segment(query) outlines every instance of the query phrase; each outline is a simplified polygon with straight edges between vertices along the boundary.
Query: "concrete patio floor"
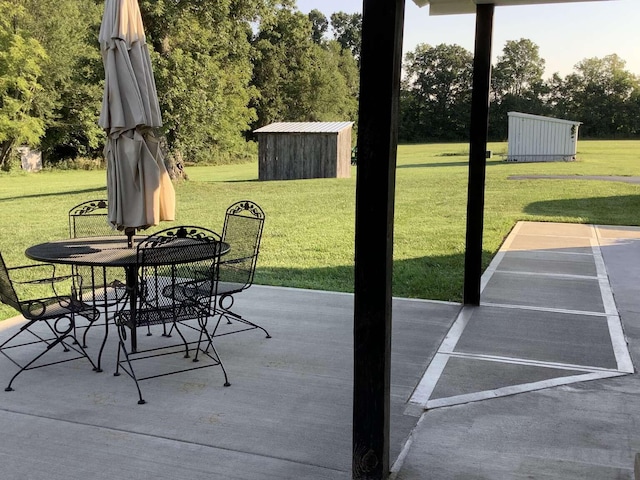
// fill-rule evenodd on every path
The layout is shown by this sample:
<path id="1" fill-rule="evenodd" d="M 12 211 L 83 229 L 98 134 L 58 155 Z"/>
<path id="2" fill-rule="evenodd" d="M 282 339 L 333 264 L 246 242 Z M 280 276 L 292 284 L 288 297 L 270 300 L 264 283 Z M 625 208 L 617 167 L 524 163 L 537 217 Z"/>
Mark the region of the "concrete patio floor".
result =
<path id="1" fill-rule="evenodd" d="M 640 228 L 520 222 L 483 277 L 483 305 L 471 308 L 451 303 L 394 298 L 392 351 L 391 440 L 392 476 L 398 479 L 632 479 L 635 453 L 640 452 L 640 381 L 630 360 L 640 354 L 640 296 L 636 291 L 640 278 Z M 26 372 L 16 379 L 14 392 L 0 392 L 2 479 L 269 479 L 351 479 L 352 355 L 353 295 L 337 293 L 256 286 L 236 300 L 239 312 L 270 330 L 271 340 L 257 330 L 218 338 L 216 344 L 233 385 L 225 389 L 219 366 L 141 382 L 146 405 L 138 405 L 134 382 L 127 376 L 114 377 L 116 347 L 113 332 L 103 359 L 104 372 L 96 373 L 82 360 Z M 0 386 L 15 372 L 15 365 L 0 357 Z M 15 331 L 22 319 L 16 318 L 0 323 L 0 339 Z M 188 360 L 169 355 L 146 367 L 153 369 Z M 95 353 L 102 332 L 92 329 L 89 352 Z M 162 336 L 140 337 L 140 342 L 163 342 Z"/>

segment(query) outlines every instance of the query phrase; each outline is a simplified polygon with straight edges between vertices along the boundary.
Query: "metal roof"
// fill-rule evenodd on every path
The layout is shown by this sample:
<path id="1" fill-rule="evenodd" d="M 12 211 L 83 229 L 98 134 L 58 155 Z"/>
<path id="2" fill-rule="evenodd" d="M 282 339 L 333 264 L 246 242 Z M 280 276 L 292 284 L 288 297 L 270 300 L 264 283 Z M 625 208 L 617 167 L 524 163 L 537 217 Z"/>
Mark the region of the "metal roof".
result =
<path id="1" fill-rule="evenodd" d="M 254 133 L 338 133 L 348 127 L 352 127 L 353 122 L 278 122 L 270 124 L 255 130 Z"/>
<path id="2" fill-rule="evenodd" d="M 483 4 L 493 4 L 497 6 L 531 5 L 538 4 L 568 3 L 573 2 L 598 1 L 604 0 L 413 0 L 420 8 L 429 4 L 429 15 L 436 15 L 461 14 L 476 13 L 476 5 Z"/>
<path id="3" fill-rule="evenodd" d="M 507 114 L 509 118 L 510 116 L 528 119 L 560 123 L 576 125 L 581 125 L 582 122 L 556 118 L 524 113 L 518 112 L 508 112 Z"/>

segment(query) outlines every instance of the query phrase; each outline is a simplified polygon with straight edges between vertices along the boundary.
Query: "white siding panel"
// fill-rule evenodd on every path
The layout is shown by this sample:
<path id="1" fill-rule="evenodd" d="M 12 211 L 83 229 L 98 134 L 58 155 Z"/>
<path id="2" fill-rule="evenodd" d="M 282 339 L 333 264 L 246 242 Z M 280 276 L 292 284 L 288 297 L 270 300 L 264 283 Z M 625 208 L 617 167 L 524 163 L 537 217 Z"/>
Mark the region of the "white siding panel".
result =
<path id="1" fill-rule="evenodd" d="M 574 160 L 577 150 L 577 139 L 580 122 L 515 112 L 508 112 L 508 146 L 507 161 L 529 162 L 540 161 Z"/>

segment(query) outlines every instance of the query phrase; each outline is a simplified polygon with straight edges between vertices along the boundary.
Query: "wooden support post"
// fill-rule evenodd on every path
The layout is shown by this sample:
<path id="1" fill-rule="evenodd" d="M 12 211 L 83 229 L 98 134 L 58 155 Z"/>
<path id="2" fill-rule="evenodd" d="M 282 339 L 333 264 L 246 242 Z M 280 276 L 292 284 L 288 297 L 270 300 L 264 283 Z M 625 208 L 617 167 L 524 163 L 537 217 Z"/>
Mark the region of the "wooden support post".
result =
<path id="1" fill-rule="evenodd" d="M 486 157 L 486 150 L 488 131 L 490 82 L 491 78 L 491 52 L 494 4 L 489 4 L 477 4 L 474 63 L 473 68 L 473 84 L 471 114 L 467 217 L 466 245 L 465 254 L 464 305 L 479 305 L 482 269 L 482 252 Z"/>
<path id="2" fill-rule="evenodd" d="M 389 474 L 389 428 L 391 337 L 391 295 L 393 248 L 393 230 L 399 94 L 402 57 L 402 36 L 404 20 L 404 0 L 363 0 L 363 11 L 357 163 L 355 254 L 354 363 L 353 426 L 353 453 L 352 478 L 359 480 L 386 479 Z"/>

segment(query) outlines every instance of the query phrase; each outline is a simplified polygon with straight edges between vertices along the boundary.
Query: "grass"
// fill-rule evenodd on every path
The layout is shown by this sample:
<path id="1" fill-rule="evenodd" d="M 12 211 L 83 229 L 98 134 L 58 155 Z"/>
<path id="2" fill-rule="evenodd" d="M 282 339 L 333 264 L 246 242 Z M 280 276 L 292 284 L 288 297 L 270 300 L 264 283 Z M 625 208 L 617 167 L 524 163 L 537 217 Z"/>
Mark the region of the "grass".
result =
<path id="1" fill-rule="evenodd" d="M 177 202 L 177 223 L 203 225 L 220 232 L 226 207 L 237 200 L 252 199 L 264 208 L 267 218 L 255 283 L 348 292 L 353 290 L 353 272 L 356 166 L 350 179 L 323 179 L 258 182 L 257 163 L 236 166 L 188 167 L 189 180 L 176 184 Z M 396 186 L 394 258 L 394 296 L 460 301 L 462 297 L 466 209 L 468 144 L 431 144 L 427 145 L 404 145 L 399 147 Z M 640 176 L 640 141 L 579 141 L 578 161 L 516 164 L 503 162 L 497 154 L 487 163 L 483 253 L 484 266 L 488 264 L 517 220 L 551 221 L 624 225 L 640 225 L 640 198 L 638 185 L 617 182 L 584 180 L 509 180 L 510 175 L 609 175 Z M 105 171 L 49 171 L 36 174 L 0 174 L 0 248 L 9 266 L 30 263 L 23 255 L 29 245 L 68 236 L 67 211 L 82 201 L 106 197 Z M 488 145 L 495 154 L 506 153 L 506 143 Z M 1 305 L 0 319 L 14 314 L 10 308 Z M 172 225 L 164 223 L 154 229 Z"/>

